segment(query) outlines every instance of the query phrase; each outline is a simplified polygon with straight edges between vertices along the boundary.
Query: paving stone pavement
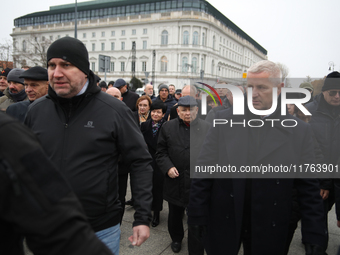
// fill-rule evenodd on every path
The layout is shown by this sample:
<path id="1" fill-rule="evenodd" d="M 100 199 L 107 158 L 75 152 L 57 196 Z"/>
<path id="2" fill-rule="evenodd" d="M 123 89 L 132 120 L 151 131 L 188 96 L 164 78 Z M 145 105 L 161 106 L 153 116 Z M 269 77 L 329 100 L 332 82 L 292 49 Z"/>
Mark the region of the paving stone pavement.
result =
<path id="1" fill-rule="evenodd" d="M 143 244 L 139 247 L 131 246 L 128 238 L 132 233 L 132 226 L 134 210 L 132 206 L 126 206 L 123 220 L 121 228 L 120 255 L 167 255 L 174 254 L 170 248 L 171 240 L 169 233 L 168 235 L 167 226 L 168 207 L 166 201 L 163 202 L 163 210 L 160 214 L 160 223 L 156 228 L 150 227 L 150 238 Z M 328 255 L 336 255 L 340 244 L 340 228 L 337 227 L 336 223 L 337 223 L 335 215 L 335 205 L 328 214 L 329 242 L 327 252 Z M 288 255 L 305 255 L 304 245 L 301 242 L 302 235 L 301 234 L 301 226 L 299 222 L 299 225 L 295 232 L 294 238 L 293 238 Z M 182 245 L 182 250 L 176 254 L 183 255 L 188 255 L 187 246 L 187 227 L 186 222 L 187 218 L 185 215 L 183 221 L 185 229 L 185 236 Z M 130 200 L 130 191 L 128 191 L 127 200 Z M 238 254 L 243 255 L 242 248 Z"/>
<path id="2" fill-rule="evenodd" d="M 160 214 L 160 224 L 154 228 L 150 227 L 150 238 L 143 244 L 139 247 L 132 246 L 128 238 L 132 233 L 132 229 L 133 215 L 135 211 L 132 206 L 126 206 L 123 221 L 121 228 L 120 255 L 167 255 L 174 254 L 170 248 L 171 240 L 167 230 L 167 223 L 168 209 L 167 202 L 164 201 L 163 206 L 163 210 Z M 329 242 L 327 252 L 328 255 L 336 255 L 340 244 L 340 229 L 336 225 L 335 209 L 334 208 L 328 214 L 329 224 Z M 303 244 L 301 242 L 301 229 L 299 224 L 292 241 L 288 255 L 304 255 L 305 253 Z M 182 255 L 188 255 L 187 246 L 187 227 L 186 222 L 187 218 L 185 215 L 183 221 L 185 229 L 185 236 L 182 245 L 182 250 L 177 254 Z M 26 250 L 25 255 L 34 255 Z M 130 198 L 130 191 L 128 191 L 127 200 Z M 239 255 L 243 254 L 242 250 L 241 248 Z"/>

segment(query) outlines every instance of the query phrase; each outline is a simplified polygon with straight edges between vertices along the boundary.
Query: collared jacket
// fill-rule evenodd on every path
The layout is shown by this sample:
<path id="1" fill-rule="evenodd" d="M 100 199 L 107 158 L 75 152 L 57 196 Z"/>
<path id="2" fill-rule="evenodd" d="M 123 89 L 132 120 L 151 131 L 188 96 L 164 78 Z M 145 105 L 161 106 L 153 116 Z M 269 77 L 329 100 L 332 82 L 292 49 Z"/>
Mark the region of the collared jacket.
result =
<path id="1" fill-rule="evenodd" d="M 17 103 L 17 102 L 13 100 L 13 99 L 9 93 L 9 87 L 8 87 L 4 90 L 3 94 L 5 95 L 1 97 L 0 100 L 0 110 L 2 111 L 6 111 L 7 108 L 11 105 L 15 103 Z M 28 99 L 27 95 L 26 98 L 23 100 L 21 101 L 25 101 L 28 100 Z"/>
<path id="2" fill-rule="evenodd" d="M 151 218 L 152 188 L 152 177 L 151 158 L 139 128 L 133 119 L 131 110 L 122 102 L 103 92 L 96 86 L 94 76 L 91 71 L 89 78 L 89 84 L 81 101 L 75 99 L 67 100 L 69 107 L 68 115 L 61 106 L 61 101 L 65 106 L 65 100 L 58 97 L 50 86 L 48 95 L 38 99 L 29 107 L 25 122 L 36 134 L 41 142 L 48 156 L 70 183 L 73 189 L 79 198 L 83 206 L 91 224 L 96 232 L 120 223 L 121 206 L 118 197 L 118 173 L 117 166 L 120 153 L 124 162 L 129 162 L 131 182 L 136 211 L 134 225 L 148 225 Z"/>
<path id="3" fill-rule="evenodd" d="M 11 116 L 15 118 L 21 122 L 23 123 L 25 119 L 25 118 L 29 105 L 32 103 L 28 100 L 20 102 L 11 105 L 6 109 L 6 113 Z"/>
<path id="4" fill-rule="evenodd" d="M 107 248 L 96 236 L 86 218 L 83 208 L 67 182 L 48 159 L 35 135 L 26 127 L 4 113 L 0 113 L 0 130 L 2 134 L 7 134 L 1 139 L 0 148 L 0 254 L 13 255 L 24 255 L 23 240 L 25 236 L 27 245 L 34 254 L 54 255 L 61 254 L 84 255 L 107 255 L 112 254 Z"/>
<path id="5" fill-rule="evenodd" d="M 137 101 L 139 97 L 139 95 L 132 91 L 128 90 L 122 95 L 123 99 L 122 101 L 133 111 L 137 111 L 136 104 Z"/>
<path id="6" fill-rule="evenodd" d="M 340 156 L 339 152 L 340 148 L 340 107 L 332 107 L 326 102 L 322 93 L 318 94 L 320 95 L 315 96 L 313 101 L 305 106 L 312 115 L 312 117 L 309 123 L 311 125 L 320 149 L 324 158 L 324 163 L 329 164 L 335 165 L 340 166 Z M 331 190 L 334 189 L 336 198 L 336 211 L 338 220 L 340 220 L 340 183 L 339 179 L 334 179 L 330 178 L 328 179 L 323 179 L 320 184 L 323 189 Z M 337 176 L 332 176 L 338 178 Z"/>
<path id="7" fill-rule="evenodd" d="M 312 102 L 306 105 L 306 107 L 312 115 L 312 117 L 309 123 L 311 126 L 323 155 L 325 163 L 336 164 L 339 158 L 340 144 L 340 107 L 332 107 L 328 105 L 324 98 L 323 93 L 317 95 Z M 330 111 L 335 111 L 334 115 Z"/>
<path id="8" fill-rule="evenodd" d="M 169 202 L 178 206 L 186 207 L 188 203 L 190 190 L 190 165 L 194 164 L 197 157 L 193 156 L 198 154 L 210 125 L 206 122 L 197 117 L 194 121 L 191 122 L 189 127 L 178 117 L 165 123 L 164 123 L 160 132 L 157 145 L 156 160 L 158 166 L 165 176 L 164 187 L 164 199 Z M 176 178 L 170 178 L 167 173 L 170 168 L 175 167 L 180 175 Z"/>

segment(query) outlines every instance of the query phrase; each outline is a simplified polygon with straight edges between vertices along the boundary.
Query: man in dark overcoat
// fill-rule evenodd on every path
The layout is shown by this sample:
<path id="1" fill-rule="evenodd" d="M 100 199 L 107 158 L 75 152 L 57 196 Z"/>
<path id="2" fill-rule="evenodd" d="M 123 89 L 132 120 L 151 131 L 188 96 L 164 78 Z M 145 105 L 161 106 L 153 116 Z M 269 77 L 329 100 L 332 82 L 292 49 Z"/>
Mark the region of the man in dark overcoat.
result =
<path id="1" fill-rule="evenodd" d="M 238 178 L 231 178 L 235 175 L 228 175 L 229 179 L 221 178 L 205 178 L 193 180 L 190 192 L 190 201 L 188 207 L 188 224 L 196 229 L 196 236 L 204 236 L 203 238 L 207 254 L 220 254 L 237 255 L 242 242 L 245 255 L 283 255 L 291 212 L 293 179 L 281 178 L 269 179 L 249 178 L 255 175 L 236 175 Z M 252 103 L 255 110 L 264 110 L 271 109 L 274 86 L 277 90 L 278 106 L 273 113 L 266 116 L 259 116 L 252 113 L 245 107 L 245 115 L 233 115 L 233 109 L 231 108 L 217 112 L 216 119 L 229 119 L 229 125 L 218 125 L 211 127 L 205 140 L 197 165 L 208 165 L 213 162 L 221 166 L 235 166 L 236 171 L 240 170 L 242 166 L 259 166 L 299 165 L 305 163 L 313 163 L 313 145 L 310 126 L 290 115 L 281 116 L 280 101 L 280 95 L 283 84 L 281 80 L 281 72 L 276 64 L 267 60 L 256 63 L 248 71 L 247 87 L 252 89 L 252 94 L 247 96 L 252 98 Z M 317 179 L 295 179 L 302 217 L 302 240 L 306 248 L 306 254 L 324 254 L 325 244 L 325 230 L 322 220 L 323 208 Z M 294 119 L 298 122 L 295 127 L 288 128 L 281 125 L 283 119 Z M 250 126 L 262 126 L 254 129 L 247 124 L 250 119 L 256 119 L 260 125 L 253 121 Z M 245 123 L 245 125 L 230 125 L 231 118 L 236 123 Z M 279 121 L 270 122 L 265 119 L 275 119 Z M 201 233 L 205 230 L 209 232 L 205 235 Z"/>
<path id="2" fill-rule="evenodd" d="M 169 204 L 168 228 L 172 241 L 171 248 L 176 253 L 181 250 L 181 243 L 184 236 L 184 232 L 182 219 L 189 200 L 190 182 L 190 153 L 198 154 L 206 134 L 210 125 L 206 122 L 197 117 L 198 109 L 196 100 L 190 96 L 180 97 L 178 104 L 178 117 L 163 124 L 162 128 L 160 132 L 157 145 L 156 160 L 159 167 L 165 176 L 164 185 L 164 198 Z M 204 250 L 200 242 L 196 242 L 192 238 L 190 230 L 188 233 L 188 242 L 189 254 L 203 254 Z"/>

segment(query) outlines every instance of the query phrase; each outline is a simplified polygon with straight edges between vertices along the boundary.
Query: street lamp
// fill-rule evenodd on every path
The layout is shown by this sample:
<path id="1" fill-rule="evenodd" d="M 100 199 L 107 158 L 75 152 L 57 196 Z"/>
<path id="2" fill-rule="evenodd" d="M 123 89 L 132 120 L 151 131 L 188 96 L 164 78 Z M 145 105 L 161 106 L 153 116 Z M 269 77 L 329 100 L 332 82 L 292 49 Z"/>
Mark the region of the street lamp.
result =
<path id="1" fill-rule="evenodd" d="M 75 0 L 75 29 L 74 36 L 77 40 L 77 0 Z"/>
<path id="2" fill-rule="evenodd" d="M 334 71 L 334 67 L 335 65 L 333 61 L 331 61 L 328 63 L 329 67 L 329 71 L 333 71 L 332 72 Z"/>

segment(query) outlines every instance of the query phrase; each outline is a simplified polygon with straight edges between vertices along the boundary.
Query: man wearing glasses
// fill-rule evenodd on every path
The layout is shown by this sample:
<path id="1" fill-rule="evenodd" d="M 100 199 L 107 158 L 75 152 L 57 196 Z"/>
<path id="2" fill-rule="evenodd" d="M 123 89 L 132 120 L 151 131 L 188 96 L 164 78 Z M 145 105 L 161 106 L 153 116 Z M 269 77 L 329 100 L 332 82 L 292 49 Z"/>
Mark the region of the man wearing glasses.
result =
<path id="1" fill-rule="evenodd" d="M 306 105 L 306 107 L 312 115 L 310 124 L 314 132 L 315 136 L 324 158 L 324 163 L 329 164 L 336 165 L 339 159 L 340 143 L 340 73 L 336 71 L 327 75 L 322 88 L 322 93 L 321 93 L 315 97 L 314 101 Z M 320 193 L 324 201 L 325 215 L 325 223 L 327 227 L 327 216 L 328 212 L 333 206 L 335 199 L 335 190 L 339 189 L 338 181 L 331 179 L 324 179 L 326 180 L 321 180 L 320 185 L 321 190 Z M 337 214 L 338 221 L 338 225 L 340 228 L 340 213 Z"/>

